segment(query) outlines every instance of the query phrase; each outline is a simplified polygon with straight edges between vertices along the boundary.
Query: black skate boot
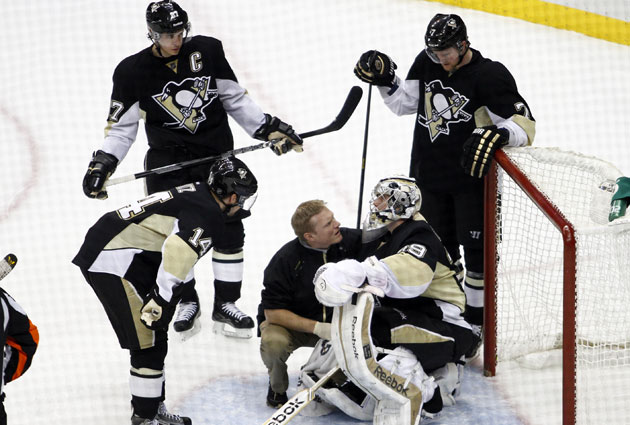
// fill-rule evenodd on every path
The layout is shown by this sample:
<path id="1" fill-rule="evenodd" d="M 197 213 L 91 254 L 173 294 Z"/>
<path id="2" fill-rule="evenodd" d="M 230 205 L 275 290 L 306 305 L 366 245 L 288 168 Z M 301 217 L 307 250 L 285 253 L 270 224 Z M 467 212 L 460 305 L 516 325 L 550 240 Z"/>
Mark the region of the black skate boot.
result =
<path id="1" fill-rule="evenodd" d="M 270 384 L 269 385 L 267 395 L 266 402 L 268 406 L 276 409 L 280 407 L 286 403 L 288 399 L 286 392 L 281 393 L 277 393 L 273 391 Z"/>
<path id="2" fill-rule="evenodd" d="M 254 325 L 253 319 L 244 313 L 232 302 L 222 302 L 221 300 L 215 299 L 212 320 L 214 321 L 213 330 L 216 333 L 221 333 L 226 336 L 240 338 L 251 338 Z"/>
<path id="3" fill-rule="evenodd" d="M 155 418 L 157 424 L 162 425 L 192 425 L 191 418 L 172 414 L 166 410 L 164 403 L 160 403 L 159 407 L 158 412 Z"/>
<path id="4" fill-rule="evenodd" d="M 178 310 L 173 325 L 174 330 L 180 334 L 182 340 L 186 340 L 196 334 L 201 330 L 201 322 L 197 319 L 201 316 L 201 312 L 198 297 L 195 293 L 195 299 L 188 301 L 181 301 L 178 305 Z"/>
<path id="5" fill-rule="evenodd" d="M 169 413 L 165 407 L 164 403 L 160 403 L 156 416 L 152 419 L 146 419 L 140 417 L 134 413 L 131 418 L 131 424 L 134 425 L 192 425 L 192 422 L 190 418 L 177 415 Z"/>

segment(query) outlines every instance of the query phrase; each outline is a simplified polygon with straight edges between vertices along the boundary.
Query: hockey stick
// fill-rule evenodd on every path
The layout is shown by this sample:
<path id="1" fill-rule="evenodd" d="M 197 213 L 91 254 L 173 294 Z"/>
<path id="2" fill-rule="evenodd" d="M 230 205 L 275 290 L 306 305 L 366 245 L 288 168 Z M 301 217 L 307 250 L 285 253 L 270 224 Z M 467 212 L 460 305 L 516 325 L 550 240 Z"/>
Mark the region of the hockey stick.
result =
<path id="1" fill-rule="evenodd" d="M 219 159 L 265 148 L 271 145 L 274 141 L 267 141 L 250 146 L 236 149 L 218 155 L 190 160 L 168 165 L 122 177 L 107 180 L 103 187 L 107 187 L 157 174 L 164 174 L 190 167 L 214 162 Z M 300 134 L 301 139 L 328 133 L 340 130 L 346 123 L 356 108 L 362 96 L 362 89 L 357 86 L 353 86 L 350 91 L 341 110 L 332 123 L 325 127 L 315 130 Z"/>
<path id="2" fill-rule="evenodd" d="M 364 185 L 367 154 L 369 121 L 371 103 L 372 85 L 370 82 L 368 92 L 366 118 L 364 134 L 364 139 L 361 170 L 360 181 L 359 195 L 357 215 L 357 223 L 356 228 L 359 229 L 361 228 L 361 217 Z"/>
<path id="3" fill-rule="evenodd" d="M 298 392 L 292 397 L 271 416 L 263 425 L 279 425 L 288 423 L 289 421 L 297 416 L 299 412 L 315 398 L 315 391 L 327 382 L 340 368 L 337 365 L 317 381 L 312 387 L 304 389 Z"/>
<path id="4" fill-rule="evenodd" d="M 4 279 L 13 269 L 15 266 L 17 262 L 17 257 L 13 254 L 7 254 L 0 262 L 0 280 Z"/>

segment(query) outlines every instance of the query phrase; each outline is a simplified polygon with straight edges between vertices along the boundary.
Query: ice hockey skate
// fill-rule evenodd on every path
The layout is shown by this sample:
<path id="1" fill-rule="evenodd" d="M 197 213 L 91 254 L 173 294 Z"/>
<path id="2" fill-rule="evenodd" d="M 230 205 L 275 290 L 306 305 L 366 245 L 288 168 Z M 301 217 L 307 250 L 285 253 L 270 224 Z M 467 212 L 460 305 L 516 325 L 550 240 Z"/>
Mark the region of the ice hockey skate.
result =
<path id="1" fill-rule="evenodd" d="M 252 337 L 252 330 L 254 327 L 254 323 L 251 317 L 242 312 L 233 302 L 223 302 L 219 300 L 215 300 L 212 318 L 214 322 L 213 329 L 213 333 L 220 333 L 228 337 L 241 338 L 247 339 Z"/>
<path id="2" fill-rule="evenodd" d="M 148 419 L 142 418 L 135 414 L 132 415 L 131 420 L 131 425 L 192 425 L 192 422 L 190 418 L 173 414 L 168 411 L 163 403 L 159 403 L 158 412 L 156 416 L 152 419 Z"/>
<path id="3" fill-rule="evenodd" d="M 182 341 L 184 341 L 199 333 L 201 329 L 201 322 L 199 319 L 201 312 L 198 300 L 191 300 L 193 301 L 181 302 L 178 307 L 178 311 L 173 326 L 174 330 L 180 335 Z"/>
<path id="4" fill-rule="evenodd" d="M 467 352 L 465 353 L 464 358 L 466 363 L 471 362 L 480 356 L 482 343 L 483 343 L 483 327 L 476 325 L 471 325 L 473 333 L 475 337 L 473 344 Z"/>

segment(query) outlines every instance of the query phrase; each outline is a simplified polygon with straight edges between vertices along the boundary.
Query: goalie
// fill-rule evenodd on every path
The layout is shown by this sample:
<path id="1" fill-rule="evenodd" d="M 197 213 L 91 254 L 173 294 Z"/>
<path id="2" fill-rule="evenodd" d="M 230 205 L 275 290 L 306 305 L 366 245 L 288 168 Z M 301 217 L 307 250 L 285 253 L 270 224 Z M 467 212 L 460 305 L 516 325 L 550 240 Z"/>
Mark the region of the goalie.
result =
<path id="1" fill-rule="evenodd" d="M 422 416 L 435 417 L 445 405 L 453 405 L 459 391 L 464 354 L 476 342 L 470 324 L 463 319 L 466 299 L 454 265 L 440 240 L 431 227 L 419 213 L 422 198 L 414 179 L 400 175 L 381 179 L 372 191 L 369 215 L 363 225 L 364 240 L 381 238 L 380 247 L 366 261 L 347 260 L 326 264 L 319 269 L 314 280 L 316 296 L 323 305 L 336 306 L 332 324 L 332 344 L 337 362 L 353 385 L 342 385 L 338 392 L 319 390 L 325 401 L 358 418 L 373 417 L 373 424 L 418 424 Z M 303 369 L 301 377 L 306 386 L 326 371 L 308 364 Z M 330 363 L 314 354 L 309 362 Z M 319 407 L 315 404 L 310 413 Z"/>

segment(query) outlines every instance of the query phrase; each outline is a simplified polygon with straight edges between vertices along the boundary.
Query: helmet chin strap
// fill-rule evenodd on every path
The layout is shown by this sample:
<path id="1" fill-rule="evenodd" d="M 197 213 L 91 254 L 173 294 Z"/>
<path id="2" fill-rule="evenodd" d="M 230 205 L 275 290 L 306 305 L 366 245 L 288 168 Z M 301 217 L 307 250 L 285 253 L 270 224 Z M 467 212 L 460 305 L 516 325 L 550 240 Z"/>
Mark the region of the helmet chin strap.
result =
<path id="1" fill-rule="evenodd" d="M 463 53 L 459 55 L 459 59 L 457 64 L 456 65 L 457 68 L 461 63 L 468 52 L 469 50 L 469 44 L 466 40 L 466 47 Z"/>
<path id="2" fill-rule="evenodd" d="M 222 200 L 224 199 L 220 199 L 219 196 L 216 196 L 217 202 L 221 205 L 223 206 L 223 211 L 225 214 L 229 213 L 229 212 L 233 207 L 238 206 L 238 202 L 231 204 L 227 204 Z"/>
<path id="3" fill-rule="evenodd" d="M 147 37 L 151 40 L 153 47 L 155 47 L 157 53 L 160 57 L 164 58 L 164 57 L 160 48 L 159 42 L 153 38 L 153 32 L 150 28 L 149 31 L 147 35 Z"/>

